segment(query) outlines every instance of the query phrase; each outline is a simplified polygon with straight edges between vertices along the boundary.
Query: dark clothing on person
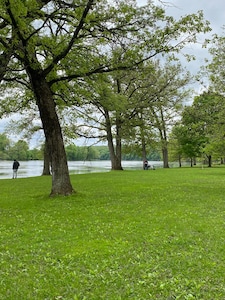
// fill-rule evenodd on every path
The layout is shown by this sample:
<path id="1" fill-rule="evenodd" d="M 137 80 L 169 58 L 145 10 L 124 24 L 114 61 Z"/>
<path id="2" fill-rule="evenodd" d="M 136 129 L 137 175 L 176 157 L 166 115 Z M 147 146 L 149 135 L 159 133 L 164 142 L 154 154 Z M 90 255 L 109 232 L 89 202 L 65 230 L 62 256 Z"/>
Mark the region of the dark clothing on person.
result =
<path id="1" fill-rule="evenodd" d="M 149 161 L 145 160 L 143 166 L 144 170 L 148 170 L 150 166 L 149 167 L 148 162 Z"/>
<path id="2" fill-rule="evenodd" d="M 17 178 L 17 172 L 20 165 L 18 161 L 16 160 L 14 160 L 12 170 L 13 168 L 13 179 L 16 178 Z"/>
<path id="3" fill-rule="evenodd" d="M 18 161 L 14 160 L 13 165 L 13 169 L 17 169 L 17 171 L 20 165 Z"/>

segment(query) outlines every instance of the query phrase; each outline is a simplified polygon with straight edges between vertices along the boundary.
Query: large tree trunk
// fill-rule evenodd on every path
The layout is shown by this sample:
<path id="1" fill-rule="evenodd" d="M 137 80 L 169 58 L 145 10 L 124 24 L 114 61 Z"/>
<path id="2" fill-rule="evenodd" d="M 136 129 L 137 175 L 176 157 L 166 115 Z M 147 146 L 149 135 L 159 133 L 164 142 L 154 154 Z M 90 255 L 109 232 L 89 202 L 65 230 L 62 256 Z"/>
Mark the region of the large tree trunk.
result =
<path id="1" fill-rule="evenodd" d="M 112 142 L 113 141 L 108 141 L 108 145 L 110 153 L 111 165 L 111 170 L 123 170 L 122 166 L 121 161 L 117 156 L 114 150 L 114 146 Z"/>
<path id="2" fill-rule="evenodd" d="M 46 139 L 46 143 L 51 162 L 52 170 L 52 185 L 51 196 L 58 195 L 68 195 L 72 193 L 73 189 L 70 180 L 68 167 L 64 145 L 61 129 L 58 117 L 55 109 L 55 105 L 51 90 L 46 80 L 39 71 L 28 68 L 27 71 L 30 77 L 40 114 Z"/>

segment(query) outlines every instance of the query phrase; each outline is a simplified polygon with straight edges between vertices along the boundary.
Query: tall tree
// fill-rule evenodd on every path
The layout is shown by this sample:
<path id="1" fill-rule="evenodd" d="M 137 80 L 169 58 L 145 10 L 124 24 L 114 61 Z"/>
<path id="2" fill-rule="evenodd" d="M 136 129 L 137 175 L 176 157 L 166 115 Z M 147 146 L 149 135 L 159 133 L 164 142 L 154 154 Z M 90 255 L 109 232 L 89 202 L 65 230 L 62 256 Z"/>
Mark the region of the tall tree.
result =
<path id="1" fill-rule="evenodd" d="M 156 62 L 143 69 L 143 77 L 138 96 L 139 110 L 137 115 L 139 119 L 139 123 L 137 123 L 135 132 L 141 132 L 139 142 L 142 147 L 142 151 L 145 155 L 146 151 L 145 149 L 147 143 L 151 143 L 154 139 L 161 146 L 164 168 L 169 168 L 168 153 L 168 135 L 173 125 L 179 116 L 182 108 L 182 104 L 189 92 L 187 86 L 190 82 L 190 74 L 178 64 L 168 62 L 164 65 Z"/>
<path id="2" fill-rule="evenodd" d="M 62 89 L 62 82 L 69 81 L 96 73 L 110 72 L 116 69 L 129 69 L 138 64 L 153 57 L 159 53 L 173 51 L 179 51 L 186 43 L 195 42 L 197 33 L 209 30 L 208 23 L 203 21 L 203 16 L 201 12 L 196 15 L 185 16 L 176 22 L 172 17 L 167 17 L 164 10 L 150 2 L 146 7 L 137 7 L 135 1 L 103 1 L 94 2 L 93 0 L 76 2 L 58 1 L 30 1 L 25 3 L 21 0 L 3 0 L 0 5 L 1 13 L 1 18 L 5 21 L 7 26 L 0 32 L 1 37 L 0 42 L 4 53 L 10 53 L 10 49 L 14 49 L 10 62 L 13 66 L 16 60 L 24 67 L 29 78 L 39 111 L 43 126 L 47 145 L 52 164 L 52 188 L 51 195 L 60 194 L 66 195 L 72 193 L 73 189 L 70 182 L 61 128 L 56 111 L 57 100 L 55 96 L 56 91 Z M 113 41 L 115 46 L 121 48 L 122 60 L 108 52 L 108 41 Z M 14 72 L 14 78 L 23 71 L 17 68 Z M 7 45 L 10 40 L 12 47 Z M 7 28 L 8 34 L 4 34 Z M 175 39 L 179 42 L 174 43 Z"/>

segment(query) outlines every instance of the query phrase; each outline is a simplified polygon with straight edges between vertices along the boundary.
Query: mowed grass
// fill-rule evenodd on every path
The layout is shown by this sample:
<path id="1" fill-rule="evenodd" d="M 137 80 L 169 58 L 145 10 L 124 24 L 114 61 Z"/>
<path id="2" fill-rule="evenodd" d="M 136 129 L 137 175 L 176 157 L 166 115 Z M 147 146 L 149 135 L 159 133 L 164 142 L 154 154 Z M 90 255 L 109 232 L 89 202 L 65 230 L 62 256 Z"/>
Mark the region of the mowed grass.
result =
<path id="1" fill-rule="evenodd" d="M 12 180 L 0 180 L 0 299 L 24 300 L 29 299 L 103 300 L 148 299 L 201 299 L 208 300 L 225 299 L 225 168 L 182 168 L 180 169 L 160 169 L 153 171 L 117 171 L 106 173 L 76 175 L 70 176 L 76 193 L 69 197 L 61 197 L 49 198 L 52 178 L 46 177 L 27 178 Z"/>

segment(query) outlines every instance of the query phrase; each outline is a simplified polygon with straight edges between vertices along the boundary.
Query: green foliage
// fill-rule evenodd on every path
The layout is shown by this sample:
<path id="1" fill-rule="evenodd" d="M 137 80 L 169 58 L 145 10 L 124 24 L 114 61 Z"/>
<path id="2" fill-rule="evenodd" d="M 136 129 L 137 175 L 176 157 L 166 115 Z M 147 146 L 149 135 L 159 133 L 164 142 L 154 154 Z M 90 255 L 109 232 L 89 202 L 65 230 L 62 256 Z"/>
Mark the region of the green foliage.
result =
<path id="1" fill-rule="evenodd" d="M 98 159 L 103 160 L 110 160 L 110 156 L 108 147 L 106 146 L 97 146 L 96 149 L 98 153 Z"/>
<path id="2" fill-rule="evenodd" d="M 212 59 L 211 59 L 206 68 L 209 73 L 208 72 L 209 77 L 213 90 L 218 92 L 222 94 L 224 94 L 225 91 L 224 86 L 224 68 L 223 68 L 225 61 L 225 52 L 224 54 L 225 39 L 224 32 L 223 35 L 219 36 L 215 34 L 213 39 L 210 44 L 211 46 L 209 50 Z"/>
<path id="3" fill-rule="evenodd" d="M 176 147 L 178 154 L 179 154 L 183 157 L 188 158 L 198 157 L 201 153 L 202 148 L 205 142 L 201 135 L 197 132 L 195 127 L 194 126 L 190 126 L 190 124 L 186 125 L 180 124 L 182 125 L 177 125 L 173 128 L 172 137 L 171 135 L 172 143 L 170 144 L 174 145 L 173 137 L 177 142 Z"/>
<path id="4" fill-rule="evenodd" d="M 0 134 L 0 159 L 3 160 L 8 159 L 8 151 L 10 147 L 10 141 L 8 137 L 4 134 Z"/>
<path id="5" fill-rule="evenodd" d="M 31 160 L 43 160 L 44 158 L 43 150 L 37 149 L 29 149 L 28 154 L 28 159 Z"/>
<path id="6" fill-rule="evenodd" d="M 28 152 L 29 148 L 27 142 L 22 140 L 19 140 L 18 142 L 14 144 L 14 146 L 10 148 L 9 152 L 10 152 L 10 157 L 15 156 L 13 157 L 19 160 L 27 160 L 28 158 Z"/>
<path id="7" fill-rule="evenodd" d="M 19 141 L 14 143 L 5 135 L 7 134 L 0 134 L 0 160 L 11 160 L 16 159 L 21 160 L 38 159 L 43 159 L 43 152 L 42 150 L 34 149 L 30 150 L 27 142 L 23 140 L 19 140 Z"/>
<path id="8" fill-rule="evenodd" d="M 1 218 L 0 252 L 1 256 L 0 267 L 0 299 L 102 299 L 113 300 L 138 299 L 142 300 L 151 299 L 163 300 L 168 299 L 225 299 L 225 281 L 224 277 L 225 259 L 224 246 L 222 242 L 224 234 L 224 168 L 203 169 L 199 168 L 186 168 L 182 169 L 160 169 L 153 172 L 129 171 L 76 175 L 70 176 L 77 193 L 68 197 L 57 197 L 49 199 L 48 195 L 51 182 L 49 177 L 30 178 L 13 180 L 0 180 L 1 196 L 0 200 Z"/>
<path id="9" fill-rule="evenodd" d="M 68 161 L 76 161 L 95 160 L 110 160 L 110 156 L 108 147 L 106 146 L 78 146 L 74 145 L 70 144 L 72 145 L 66 146 L 66 152 Z M 131 150 L 132 151 L 127 151 L 122 155 L 122 159 L 125 160 L 142 160 L 142 158 L 140 154 L 138 154 Z M 161 159 L 159 153 L 156 151 L 152 151 L 148 153 L 148 160 L 157 161 Z"/>
<path id="10" fill-rule="evenodd" d="M 224 98 L 222 95 L 208 91 L 194 98 L 193 105 L 185 107 L 182 116 L 181 123 L 173 128 L 173 135 L 177 140 L 178 144 L 180 147 L 180 152 L 186 157 L 197 157 L 203 154 L 208 155 L 224 156 L 224 129 L 224 113 L 225 103 Z"/>
<path id="11" fill-rule="evenodd" d="M 143 157 L 141 151 L 142 150 L 139 146 L 137 147 L 133 147 L 133 145 L 130 147 L 126 147 L 128 146 L 123 147 L 123 152 L 122 159 L 125 160 L 143 160 Z M 157 150 L 148 146 L 148 150 L 149 149 L 146 154 L 146 159 L 150 161 L 160 161 L 161 159 L 161 151 L 157 151 Z"/>

